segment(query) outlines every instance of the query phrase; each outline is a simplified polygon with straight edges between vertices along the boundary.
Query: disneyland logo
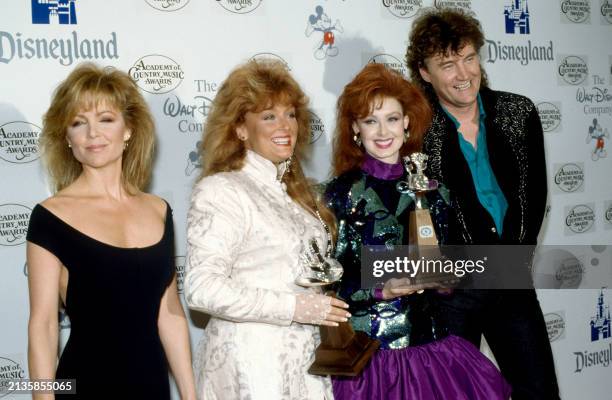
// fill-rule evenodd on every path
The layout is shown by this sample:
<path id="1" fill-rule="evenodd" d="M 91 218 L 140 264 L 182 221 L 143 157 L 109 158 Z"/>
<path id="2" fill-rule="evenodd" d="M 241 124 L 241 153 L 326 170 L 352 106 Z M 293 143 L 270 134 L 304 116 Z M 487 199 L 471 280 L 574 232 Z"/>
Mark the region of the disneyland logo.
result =
<path id="1" fill-rule="evenodd" d="M 542 102 L 537 104 L 537 110 L 541 121 L 542 127 L 544 132 L 549 132 L 553 131 L 559 127 L 561 122 L 561 112 L 558 106 L 552 103 L 548 102 Z"/>
<path id="2" fill-rule="evenodd" d="M 27 232 L 30 215 L 32 210 L 25 206 L 18 204 L 2 204 L 0 207 L 0 246 L 16 246 L 24 243 Z"/>
<path id="3" fill-rule="evenodd" d="M 386 8 L 395 16 L 399 18 L 410 18 L 414 16 L 423 6 L 423 0 L 382 0 L 382 5 Z"/>
<path id="4" fill-rule="evenodd" d="M 138 60 L 128 71 L 129 74 L 139 87 L 149 93 L 156 94 L 168 93 L 178 87 L 183 80 L 184 74 L 180 65 L 168 57 L 161 55 L 154 54 L 145 56 Z"/>
<path id="5" fill-rule="evenodd" d="M 588 74 L 588 67 L 586 62 L 583 58 L 576 56 L 571 55 L 564 57 L 558 67 L 558 73 L 561 78 L 568 84 L 573 85 L 577 85 L 583 82 L 587 78 Z"/>
<path id="6" fill-rule="evenodd" d="M 218 5 L 220 5 L 225 9 L 231 12 L 236 13 L 242 14 L 249 13 L 256 9 L 262 2 L 262 0 L 216 0 Z"/>
<path id="7" fill-rule="evenodd" d="M 564 337 L 565 331 L 565 325 L 566 325 L 563 312 L 558 312 L 554 313 L 548 313 L 544 315 L 549 341 L 553 342 Z"/>
<path id="8" fill-rule="evenodd" d="M 174 11 L 178 10 L 182 8 L 188 4 L 190 0 L 145 0 L 147 4 L 154 8 L 158 10 L 165 11 Z"/>
<path id="9" fill-rule="evenodd" d="M 8 162 L 15 163 L 26 163 L 31 162 L 37 159 L 39 155 L 38 141 L 40 136 L 41 128 L 28 122 L 20 121 L 13 121 L 0 126 L 0 158 Z"/>
<path id="10" fill-rule="evenodd" d="M 325 127 L 321 118 L 311 111 L 309 111 L 310 131 L 310 144 L 315 143 L 323 135 L 325 131 Z"/>
<path id="11" fill-rule="evenodd" d="M 583 184 L 584 180 L 584 173 L 582 163 L 568 163 L 560 166 L 554 176 L 554 181 L 558 188 L 565 192 L 574 192 L 581 188 Z"/>
<path id="12" fill-rule="evenodd" d="M 471 6 L 471 0 L 434 0 L 434 7 L 440 9 L 444 8 L 448 8 L 470 12 L 472 11 Z"/>
<path id="13" fill-rule="evenodd" d="M 404 63 L 397 58 L 389 54 L 379 54 L 372 57 L 368 60 L 368 63 L 376 63 L 381 64 L 388 68 L 396 71 L 404 76 L 408 76 L 408 70 Z"/>
<path id="14" fill-rule="evenodd" d="M 17 380 L 26 378 L 26 373 L 22 366 L 17 362 L 9 358 L 4 357 L 0 357 L 0 397 L 3 397 L 13 392 L 14 388 L 11 388 L 11 383 Z"/>
<path id="15" fill-rule="evenodd" d="M 183 293 L 184 289 L 184 279 L 185 271 L 186 257 L 184 256 L 176 256 L 175 259 L 176 270 L 177 290 L 179 294 Z"/>
<path id="16" fill-rule="evenodd" d="M 600 8 L 600 12 L 604 20 L 608 23 L 612 24 L 612 4 L 610 4 L 609 0 L 605 0 L 602 4 Z"/>
<path id="17" fill-rule="evenodd" d="M 212 106 L 212 101 L 210 98 L 200 95 L 193 96 L 193 103 L 189 104 L 183 103 L 179 97 L 174 95 L 166 98 L 163 105 L 163 112 L 166 116 L 179 119 L 178 126 L 179 131 L 185 133 L 202 133 L 204 124 L 201 122 L 197 122 L 196 119 L 201 120 L 206 118 Z"/>
<path id="18" fill-rule="evenodd" d="M 590 0 L 565 0 L 561 2 L 561 13 L 570 21 L 576 23 L 581 23 L 587 21 L 589 18 L 591 10 L 590 9 Z"/>
<path id="19" fill-rule="evenodd" d="M 574 233 L 583 233 L 591 229 L 594 223 L 595 219 L 595 214 L 592 208 L 586 205 L 576 205 L 570 209 L 565 218 L 565 223 L 566 227 L 570 229 Z"/>
<path id="20" fill-rule="evenodd" d="M 521 65 L 525 66 L 534 61 L 554 61 L 553 41 L 549 41 L 548 45 L 536 45 L 532 44 L 531 40 L 528 40 L 526 45 L 508 45 L 504 44 L 500 41 L 486 40 L 487 58 L 487 63 L 494 63 L 498 61 L 518 61 Z"/>
<path id="21" fill-rule="evenodd" d="M 589 368 L 596 366 L 608 367 L 610 365 L 610 361 L 612 357 L 612 342 L 605 348 L 602 347 L 600 350 L 590 351 L 586 350 L 581 352 L 574 352 L 576 364 L 575 373 L 581 373 L 584 369 Z"/>
<path id="22" fill-rule="evenodd" d="M 0 63 L 8 64 L 16 57 L 20 59 L 56 59 L 61 65 L 68 66 L 72 64 L 75 59 L 87 60 L 108 59 L 118 59 L 117 40 L 116 32 L 111 32 L 109 40 L 97 39 L 80 39 L 76 31 L 72 31 L 72 38 L 49 38 L 48 36 L 43 38 L 26 38 L 20 33 L 11 34 L 5 31 L 0 31 Z"/>

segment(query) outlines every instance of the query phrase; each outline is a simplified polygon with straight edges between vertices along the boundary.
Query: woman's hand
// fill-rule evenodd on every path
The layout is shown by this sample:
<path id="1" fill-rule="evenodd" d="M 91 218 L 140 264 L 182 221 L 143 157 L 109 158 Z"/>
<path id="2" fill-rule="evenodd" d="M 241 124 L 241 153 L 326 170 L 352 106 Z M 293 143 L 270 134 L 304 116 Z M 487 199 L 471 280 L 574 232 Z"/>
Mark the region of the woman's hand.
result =
<path id="1" fill-rule="evenodd" d="M 382 290 L 382 294 L 383 300 L 389 300 L 397 297 L 406 296 L 412 294 L 416 292 L 420 294 L 426 289 L 435 288 L 440 288 L 440 284 L 436 283 L 418 284 L 412 284 L 410 278 L 392 278 L 386 281 Z"/>
<path id="2" fill-rule="evenodd" d="M 294 313 L 293 320 L 299 323 L 306 324 L 333 326 L 338 326 L 338 322 L 346 322 L 351 315 L 347 310 L 348 304 L 336 298 L 329 296 L 307 292 L 296 294 L 296 305 Z"/>

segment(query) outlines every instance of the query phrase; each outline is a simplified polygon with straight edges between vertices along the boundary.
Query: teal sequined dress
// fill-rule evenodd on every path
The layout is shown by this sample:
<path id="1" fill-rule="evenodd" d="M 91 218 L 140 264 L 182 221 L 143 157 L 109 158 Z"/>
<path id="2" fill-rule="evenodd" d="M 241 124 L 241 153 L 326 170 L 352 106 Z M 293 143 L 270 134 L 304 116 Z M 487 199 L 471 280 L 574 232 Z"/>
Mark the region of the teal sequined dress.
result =
<path id="1" fill-rule="evenodd" d="M 348 172 L 328 182 L 325 186 L 325 197 L 327 206 L 334 212 L 338 222 L 338 239 L 336 249 L 336 257 L 344 268 L 344 275 L 337 288 L 338 295 L 349 304 L 352 316 L 350 321 L 354 329 L 367 333 L 370 337 L 380 340 L 382 349 L 398 349 L 428 343 L 445 336 L 446 331 L 436 324 L 435 292 L 400 297 L 388 301 L 376 300 L 374 296 L 374 288 L 361 288 L 361 248 L 365 245 L 398 245 L 407 244 L 409 211 L 414 210 L 414 203 L 410 195 L 400 193 L 395 187 L 400 180 L 406 180 L 406 175 L 396 179 L 379 179 L 360 169 Z M 437 191 L 429 192 L 426 197 L 439 241 L 444 243 L 447 232 L 446 217 L 448 209 L 447 200 L 447 192 L 442 188 Z"/>

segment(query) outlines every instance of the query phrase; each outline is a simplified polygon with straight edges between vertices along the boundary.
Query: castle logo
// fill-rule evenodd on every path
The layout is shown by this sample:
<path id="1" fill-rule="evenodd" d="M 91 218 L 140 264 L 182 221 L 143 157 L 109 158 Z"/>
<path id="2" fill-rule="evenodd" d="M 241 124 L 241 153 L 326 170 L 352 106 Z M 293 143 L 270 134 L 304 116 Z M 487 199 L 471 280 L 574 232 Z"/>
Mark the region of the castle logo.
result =
<path id="1" fill-rule="evenodd" d="M 580 23 L 589 22 L 591 10 L 590 0 L 563 0 L 560 6 L 560 10 L 563 16 L 562 21 L 570 21 L 573 23 Z"/>
<path id="2" fill-rule="evenodd" d="M 610 309 L 609 305 L 605 303 L 604 298 L 603 290 L 601 290 L 596 305 L 596 312 L 594 316 L 593 315 L 590 322 L 591 334 L 591 342 L 606 339 L 612 337 L 610 313 Z"/>
<path id="3" fill-rule="evenodd" d="M 571 55 L 565 57 L 561 56 L 557 57 L 561 60 L 558 66 L 559 83 L 561 84 L 578 85 L 585 81 L 588 76 L 588 67 L 586 57 L 582 56 L 582 57 Z"/>
<path id="4" fill-rule="evenodd" d="M 177 88 L 182 82 L 184 77 L 184 73 L 180 65 L 170 58 L 166 56 L 155 54 L 147 55 L 141 58 L 129 69 L 128 73 L 141 89 L 153 94 L 160 94 L 167 93 Z"/>
<path id="5" fill-rule="evenodd" d="M 511 0 L 511 4 L 504 7 L 505 31 L 508 34 L 530 34 L 530 14 L 528 9 L 527 0 Z"/>
<path id="6" fill-rule="evenodd" d="M 41 128 L 28 122 L 22 121 L 9 122 L 0 126 L 0 158 L 11 163 L 28 163 L 36 160 L 39 156 L 38 142 L 41 130 Z"/>
<path id="7" fill-rule="evenodd" d="M 382 0 L 383 5 L 390 13 L 399 18 L 410 18 L 416 15 L 419 10 L 423 7 L 423 0 Z"/>
<path id="8" fill-rule="evenodd" d="M 562 192 L 567 192 L 567 193 L 579 191 L 584 191 L 583 185 L 584 181 L 584 172 L 583 163 L 569 163 L 565 164 L 556 164 L 555 169 L 554 182 L 556 187 Z"/>
<path id="9" fill-rule="evenodd" d="M 544 132 L 551 132 L 557 130 L 560 126 L 561 122 L 561 118 L 560 103 L 541 102 L 537 104 L 537 108 Z"/>
<path id="10" fill-rule="evenodd" d="M 76 8 L 75 4 L 76 0 L 31 0 L 32 14 L 32 24 L 77 24 Z"/>

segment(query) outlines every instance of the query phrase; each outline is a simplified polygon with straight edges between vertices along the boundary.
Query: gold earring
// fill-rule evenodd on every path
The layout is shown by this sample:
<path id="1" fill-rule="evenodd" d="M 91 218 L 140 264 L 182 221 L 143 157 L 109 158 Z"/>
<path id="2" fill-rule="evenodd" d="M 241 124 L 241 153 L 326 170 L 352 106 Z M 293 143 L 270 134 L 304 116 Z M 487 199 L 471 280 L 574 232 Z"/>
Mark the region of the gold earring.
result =
<path id="1" fill-rule="evenodd" d="M 357 134 L 354 134 L 353 139 L 354 141 L 357 145 L 359 148 L 362 144 L 362 142 L 360 138 Z"/>

